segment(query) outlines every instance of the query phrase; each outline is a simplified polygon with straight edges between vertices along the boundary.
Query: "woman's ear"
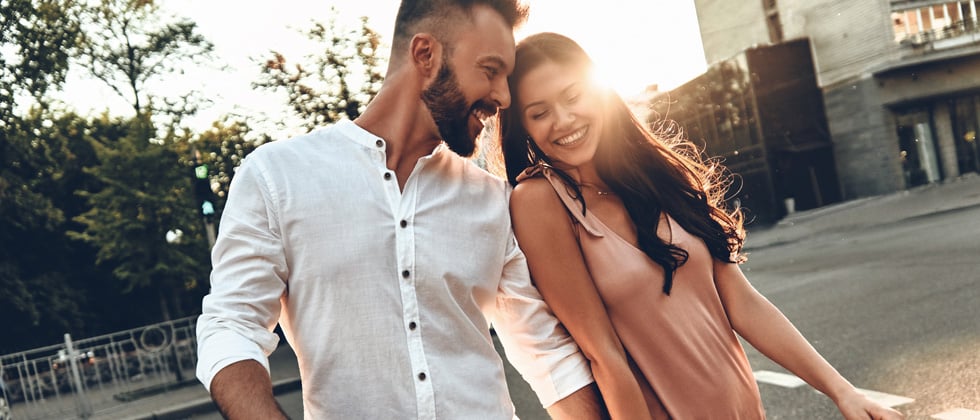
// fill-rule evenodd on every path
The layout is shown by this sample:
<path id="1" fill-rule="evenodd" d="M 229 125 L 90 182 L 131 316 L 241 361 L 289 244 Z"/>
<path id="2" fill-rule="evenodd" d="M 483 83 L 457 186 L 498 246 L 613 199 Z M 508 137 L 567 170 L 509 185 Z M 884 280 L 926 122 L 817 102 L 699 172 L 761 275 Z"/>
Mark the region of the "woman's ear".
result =
<path id="1" fill-rule="evenodd" d="M 426 33 L 421 33 L 414 35 L 410 42 L 410 56 L 413 66 L 423 78 L 428 79 L 433 78 L 437 75 L 442 63 L 442 45 L 433 35 Z"/>

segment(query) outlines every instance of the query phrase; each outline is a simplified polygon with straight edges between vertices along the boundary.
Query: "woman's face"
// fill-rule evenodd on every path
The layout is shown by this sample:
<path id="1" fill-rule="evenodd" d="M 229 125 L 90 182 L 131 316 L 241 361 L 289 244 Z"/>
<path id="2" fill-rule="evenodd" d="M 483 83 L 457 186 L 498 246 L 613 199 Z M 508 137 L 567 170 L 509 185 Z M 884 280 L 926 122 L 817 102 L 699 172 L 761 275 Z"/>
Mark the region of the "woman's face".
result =
<path id="1" fill-rule="evenodd" d="M 538 148 L 548 156 L 557 167 L 574 168 L 592 161 L 601 137 L 602 130 L 601 103 L 597 88 L 587 72 L 547 61 L 530 71 L 519 81 L 516 89 L 518 104 L 522 123 Z"/>

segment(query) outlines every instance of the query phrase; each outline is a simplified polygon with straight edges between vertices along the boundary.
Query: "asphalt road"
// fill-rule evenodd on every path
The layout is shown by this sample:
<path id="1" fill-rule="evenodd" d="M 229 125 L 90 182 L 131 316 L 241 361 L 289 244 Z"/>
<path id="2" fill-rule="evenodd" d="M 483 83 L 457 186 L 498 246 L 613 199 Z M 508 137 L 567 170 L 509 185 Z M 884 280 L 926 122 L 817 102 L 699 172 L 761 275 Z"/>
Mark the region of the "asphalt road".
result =
<path id="1" fill-rule="evenodd" d="M 844 233 L 830 233 L 786 244 L 753 250 L 744 269 L 754 286 L 783 311 L 826 359 L 859 388 L 905 397 L 915 401 L 895 407 L 910 419 L 928 419 L 952 409 L 980 410 L 980 206 L 913 218 L 869 228 L 856 228 Z M 831 401 L 806 386 L 792 389 L 763 383 L 759 386 L 770 419 L 831 419 L 840 417 Z M 747 347 L 752 369 L 787 372 L 756 351 Z"/>
<path id="2" fill-rule="evenodd" d="M 750 259 L 743 269 L 756 288 L 776 304 L 826 358 L 857 387 L 914 401 L 895 406 L 910 419 L 977 419 L 980 414 L 980 207 L 969 207 L 867 228 L 857 227 L 846 232 L 820 234 L 797 241 L 753 249 L 749 233 Z M 806 385 L 792 388 L 759 383 L 769 419 L 840 419 L 833 402 Z M 510 369 L 508 378 L 519 414 L 524 420 L 547 419 L 524 382 Z M 746 344 L 753 370 L 788 373 Z M 302 403 L 298 391 L 277 397 L 292 418 L 302 418 Z M 932 417 L 955 409 L 973 410 L 964 417 Z M 195 418 L 219 419 L 216 415 Z"/>

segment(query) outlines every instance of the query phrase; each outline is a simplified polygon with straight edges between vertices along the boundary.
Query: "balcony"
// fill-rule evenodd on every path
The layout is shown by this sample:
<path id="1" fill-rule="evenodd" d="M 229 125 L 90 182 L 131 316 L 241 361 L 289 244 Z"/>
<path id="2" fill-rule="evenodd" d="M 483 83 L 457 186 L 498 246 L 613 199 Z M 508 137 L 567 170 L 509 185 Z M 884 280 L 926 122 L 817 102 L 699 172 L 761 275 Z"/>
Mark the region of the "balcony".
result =
<path id="1" fill-rule="evenodd" d="M 960 20 L 943 27 L 911 34 L 900 40 L 899 44 L 903 47 L 903 55 L 906 56 L 926 54 L 935 51 L 941 51 L 971 45 L 980 44 L 980 24 L 973 20 Z"/>

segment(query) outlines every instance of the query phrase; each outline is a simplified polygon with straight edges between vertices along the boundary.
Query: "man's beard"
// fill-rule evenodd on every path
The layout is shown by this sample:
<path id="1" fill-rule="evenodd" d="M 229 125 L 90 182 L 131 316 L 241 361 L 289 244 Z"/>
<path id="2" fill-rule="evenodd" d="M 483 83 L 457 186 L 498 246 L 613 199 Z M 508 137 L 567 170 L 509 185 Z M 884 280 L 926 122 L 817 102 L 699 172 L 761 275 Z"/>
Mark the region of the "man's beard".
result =
<path id="1" fill-rule="evenodd" d="M 448 57 L 444 57 L 443 63 L 433 84 L 422 93 L 421 98 L 423 102 L 429 110 L 443 140 L 452 151 L 463 157 L 468 157 L 474 153 L 477 138 L 469 133 L 469 120 L 471 113 L 475 110 L 481 110 L 488 116 L 494 115 L 498 109 L 493 105 L 481 100 L 468 107 L 454 71 L 448 64 Z"/>

